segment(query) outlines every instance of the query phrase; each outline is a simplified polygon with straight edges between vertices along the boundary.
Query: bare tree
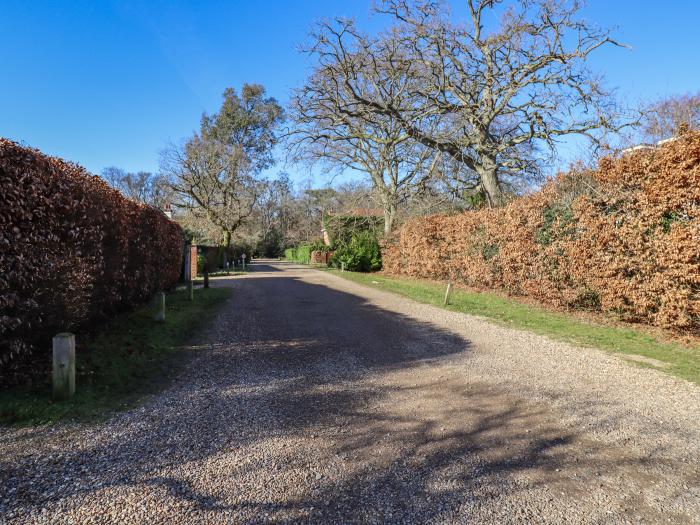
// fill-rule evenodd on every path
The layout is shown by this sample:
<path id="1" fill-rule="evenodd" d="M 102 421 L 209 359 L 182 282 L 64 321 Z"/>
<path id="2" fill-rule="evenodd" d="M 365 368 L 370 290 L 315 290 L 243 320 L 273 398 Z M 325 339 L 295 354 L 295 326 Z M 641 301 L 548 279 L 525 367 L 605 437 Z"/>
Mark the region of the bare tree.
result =
<path id="1" fill-rule="evenodd" d="M 171 146 L 162 153 L 162 171 L 169 178 L 173 190 L 179 198 L 175 205 L 185 209 L 196 218 L 205 218 L 218 227 L 222 233 L 223 245 L 229 247 L 233 234 L 252 214 L 261 190 L 261 182 L 257 179 L 261 171 L 274 164 L 273 149 L 277 142 L 276 129 L 284 117 L 282 109 L 274 98 L 266 97 L 264 88 L 259 85 L 245 84 L 240 97 L 234 89 L 227 89 L 224 93 L 224 101 L 218 114 L 202 116 L 200 133 L 187 140 L 183 146 Z"/>
<path id="2" fill-rule="evenodd" d="M 101 176 L 114 188 L 122 192 L 125 196 L 138 201 L 158 208 L 163 209 L 170 203 L 172 197 L 172 193 L 167 180 L 163 175 L 142 171 L 135 173 L 127 172 L 120 168 L 112 166 L 104 169 Z"/>
<path id="3" fill-rule="evenodd" d="M 232 235 L 252 213 L 259 194 L 259 183 L 252 177 L 248 168 L 246 157 L 240 149 L 229 148 L 217 141 L 204 139 L 198 135 L 190 139 L 183 147 L 171 146 L 162 153 L 161 168 L 170 178 L 173 190 L 179 197 L 175 204 L 199 219 L 205 218 L 220 229 L 223 238 L 222 245 L 229 247 Z"/>
<path id="4" fill-rule="evenodd" d="M 291 117 L 295 125 L 290 135 L 290 149 L 295 159 L 321 163 L 340 170 L 347 168 L 360 171 L 368 175 L 378 195 L 384 214 L 384 228 L 386 235 L 392 230 L 399 206 L 423 187 L 433 172 L 441 154 L 411 139 L 398 121 L 391 116 L 365 110 L 355 102 L 352 92 L 336 78 L 335 64 L 322 60 L 302 88 L 295 92 L 291 104 Z M 392 89 L 392 85 L 385 85 L 385 89 Z"/>
<path id="5" fill-rule="evenodd" d="M 688 94 L 669 97 L 644 106 L 642 111 L 641 130 L 642 140 L 653 142 L 673 137 L 686 131 L 700 129 L 700 93 L 692 95 Z"/>
<path id="6" fill-rule="evenodd" d="M 330 76 L 343 86 L 353 104 L 347 108 L 352 116 L 364 117 L 367 111 L 394 119 L 411 138 L 425 146 L 447 154 L 465 166 L 467 172 L 475 174 L 489 204 L 494 207 L 505 202 L 504 184 L 507 180 L 538 175 L 543 155 L 552 154 L 559 138 L 569 135 L 583 135 L 598 144 L 605 130 L 617 130 L 626 125 L 611 95 L 586 66 L 586 59 L 596 50 L 607 45 L 619 46 L 606 32 L 576 18 L 579 5 L 551 0 L 525 0 L 509 3 L 496 27 L 487 28 L 485 24 L 497 15 L 499 0 L 467 0 L 468 22 L 463 24 L 448 19 L 441 1 L 383 0 L 377 10 L 392 17 L 395 23 L 391 30 L 377 37 L 369 37 L 361 33 L 352 22 L 342 20 L 321 24 L 312 51 Z"/>

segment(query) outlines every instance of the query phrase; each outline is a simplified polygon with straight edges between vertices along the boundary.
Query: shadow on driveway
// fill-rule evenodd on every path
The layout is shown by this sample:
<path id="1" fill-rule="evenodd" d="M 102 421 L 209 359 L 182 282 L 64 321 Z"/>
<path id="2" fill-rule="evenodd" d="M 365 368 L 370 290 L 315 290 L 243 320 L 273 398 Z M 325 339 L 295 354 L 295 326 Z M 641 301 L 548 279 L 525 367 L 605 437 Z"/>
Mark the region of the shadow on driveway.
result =
<path id="1" fill-rule="evenodd" d="M 419 522 L 438 520 L 499 500 L 500 494 L 555 486 L 573 500 L 585 494 L 596 473 L 651 467 L 639 459 L 607 451 L 566 430 L 543 409 L 466 374 L 463 362 L 470 352 L 470 342 L 448 331 L 374 306 L 361 297 L 329 288 L 259 263 L 246 279 L 215 281 L 217 286 L 235 286 L 231 302 L 193 344 L 202 348 L 176 384 L 137 410 L 118 415 L 104 425 L 77 429 L 87 435 L 95 433 L 98 444 L 54 454 L 27 447 L 25 455 L 0 461 L 0 511 L 12 509 L 20 513 L 51 506 L 60 499 L 76 498 L 114 487 L 129 487 L 141 492 L 157 487 L 198 510 L 229 513 L 243 521 L 268 514 L 264 521 L 395 522 L 409 515 Z M 196 469 L 218 478 L 218 490 L 200 484 Z M 195 472 L 191 482 L 183 471 Z M 211 464 L 224 466 L 209 472 Z M 44 487 L 62 487 L 52 493 Z"/>

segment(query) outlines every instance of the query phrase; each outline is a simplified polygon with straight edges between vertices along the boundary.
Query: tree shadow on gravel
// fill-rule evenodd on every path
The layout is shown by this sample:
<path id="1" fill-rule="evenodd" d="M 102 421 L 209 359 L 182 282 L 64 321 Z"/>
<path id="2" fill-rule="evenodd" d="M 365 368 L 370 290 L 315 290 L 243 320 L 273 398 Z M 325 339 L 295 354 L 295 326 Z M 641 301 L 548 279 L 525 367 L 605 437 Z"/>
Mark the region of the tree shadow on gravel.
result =
<path id="1" fill-rule="evenodd" d="M 465 380 L 465 370 L 455 362 L 470 352 L 470 342 L 449 331 L 374 306 L 361 297 L 277 273 L 273 277 L 252 275 L 236 282 L 235 311 L 225 311 L 196 345 L 204 347 L 174 386 L 139 409 L 113 417 L 106 426 L 93 428 L 99 445 L 52 453 L 27 450 L 23 455 L 0 460 L 0 516 L 9 509 L 21 514 L 70 498 L 122 486 L 143 490 L 156 486 L 213 518 L 219 512 L 234 513 L 239 521 L 311 521 L 321 523 L 398 522 L 410 515 L 416 522 L 441 521 L 483 504 L 500 493 L 560 486 L 566 491 L 585 490 L 591 473 L 639 468 L 640 458 L 609 453 L 552 420 L 547 411 L 482 382 Z M 179 470 L 207 469 L 210 462 L 221 463 L 221 483 L 233 488 L 226 495 L 181 476 Z"/>

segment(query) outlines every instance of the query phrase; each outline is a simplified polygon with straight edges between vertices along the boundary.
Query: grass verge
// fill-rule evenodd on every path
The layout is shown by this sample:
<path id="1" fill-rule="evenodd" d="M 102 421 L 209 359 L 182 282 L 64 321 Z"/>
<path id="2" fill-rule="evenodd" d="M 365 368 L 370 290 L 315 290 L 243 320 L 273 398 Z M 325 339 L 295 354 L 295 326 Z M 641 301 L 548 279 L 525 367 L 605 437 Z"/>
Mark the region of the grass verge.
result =
<path id="1" fill-rule="evenodd" d="M 18 388 L 0 393 L 0 424 L 31 425 L 54 422 L 61 419 L 76 419 L 81 420 L 98 418 L 112 411 L 133 406 L 144 396 L 157 391 L 169 383 L 183 363 L 182 345 L 195 334 L 231 292 L 230 288 L 195 289 L 194 301 L 190 303 L 186 289 L 168 294 L 166 301 L 166 321 L 160 322 L 153 321 L 154 309 L 152 304 L 143 306 L 132 312 L 120 315 L 102 326 L 94 336 L 76 336 L 76 394 L 69 402 L 52 402 L 50 379 L 32 388 Z"/>
<path id="2" fill-rule="evenodd" d="M 632 364 L 659 369 L 700 385 L 700 345 L 688 346 L 670 341 L 665 341 L 640 329 L 597 324 L 569 315 L 525 304 L 489 292 L 479 293 L 457 289 L 452 292 L 449 306 L 443 306 L 445 285 L 412 279 L 334 270 L 328 270 L 340 277 L 376 288 L 400 294 L 420 302 L 427 303 L 454 311 L 485 317 L 506 326 L 527 330 L 571 343 L 598 348 L 606 351 L 628 355 Z"/>

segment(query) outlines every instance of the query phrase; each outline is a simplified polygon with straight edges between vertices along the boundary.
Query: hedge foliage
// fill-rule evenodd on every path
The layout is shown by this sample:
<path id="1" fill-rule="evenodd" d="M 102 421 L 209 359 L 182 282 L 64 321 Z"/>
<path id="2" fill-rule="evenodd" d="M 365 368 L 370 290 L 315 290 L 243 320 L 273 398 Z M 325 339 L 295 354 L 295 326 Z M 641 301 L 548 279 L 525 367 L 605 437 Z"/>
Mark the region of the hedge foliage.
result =
<path id="1" fill-rule="evenodd" d="M 437 215 L 408 221 L 384 250 L 383 263 L 387 273 L 456 281 L 473 287 L 499 289 L 515 295 L 529 296 L 557 307 L 576 308 L 605 312 L 627 321 L 639 322 L 696 334 L 700 331 L 700 133 L 690 133 L 657 149 L 632 152 L 619 157 L 603 159 L 595 170 L 574 169 L 547 184 L 537 193 L 514 200 L 502 209 L 470 211 L 456 216 Z"/>
<path id="2" fill-rule="evenodd" d="M 367 272 L 376 271 L 381 269 L 382 263 L 380 247 L 375 233 L 371 231 L 366 230 L 353 234 L 348 243 L 339 247 L 334 253 L 331 259 L 331 265 L 337 268 L 341 268 L 343 262 L 345 268 L 350 271 Z"/>
<path id="3" fill-rule="evenodd" d="M 289 248 L 285 249 L 284 254 L 286 260 L 302 264 L 309 264 L 312 250 L 311 245 L 303 244 L 296 247 Z"/>
<path id="4" fill-rule="evenodd" d="M 315 251 L 325 252 L 330 251 L 330 247 L 325 245 L 322 240 L 315 240 L 317 241 L 302 244 L 298 246 L 285 249 L 284 254 L 286 260 L 302 264 L 310 264 L 311 260 L 311 253 Z"/>
<path id="5" fill-rule="evenodd" d="M 172 288 L 180 276 L 183 248 L 183 235 L 180 227 L 158 210 L 130 200 L 81 167 L 21 146 L 8 140 L 0 139 L 0 366 L 6 372 L 12 368 L 8 364 L 38 348 L 43 356 L 50 351 L 50 338 L 58 332 L 75 329 L 147 300 L 155 292 Z"/>

